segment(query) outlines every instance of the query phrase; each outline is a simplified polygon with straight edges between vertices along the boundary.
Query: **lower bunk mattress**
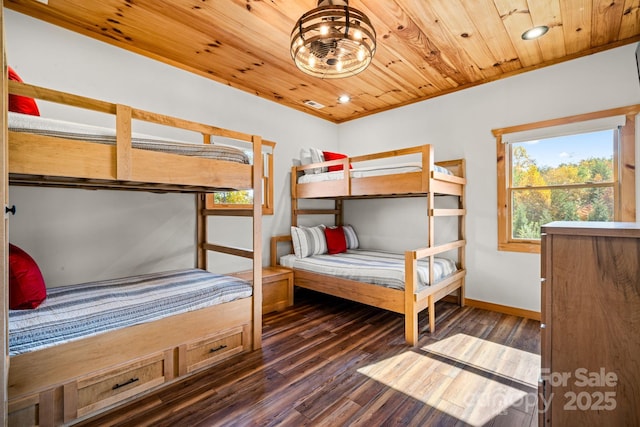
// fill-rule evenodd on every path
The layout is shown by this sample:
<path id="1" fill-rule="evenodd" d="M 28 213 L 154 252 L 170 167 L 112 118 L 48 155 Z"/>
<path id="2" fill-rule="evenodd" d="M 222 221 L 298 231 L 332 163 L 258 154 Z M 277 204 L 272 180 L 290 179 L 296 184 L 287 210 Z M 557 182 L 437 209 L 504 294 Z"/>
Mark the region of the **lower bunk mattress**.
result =
<path id="1" fill-rule="evenodd" d="M 38 308 L 31 310 L 9 310 L 9 345 L 10 355 L 16 355 L 45 348 L 133 325 L 154 321 L 162 318 L 240 299 L 251 297 L 253 289 L 249 282 L 235 277 L 221 275 L 198 269 L 185 269 L 159 273 L 155 273 L 47 289 L 47 298 Z"/>
<path id="2" fill-rule="evenodd" d="M 352 249 L 343 253 L 328 255 L 315 255 L 303 258 L 299 258 L 292 254 L 281 257 L 280 264 L 286 267 L 367 283 L 403 290 L 405 279 L 405 258 L 404 254 L 370 250 Z M 436 282 L 457 271 L 457 267 L 455 261 L 447 258 L 435 257 L 434 266 L 434 281 Z M 418 263 L 417 271 L 418 285 L 418 291 L 429 285 L 429 259 L 420 259 Z"/>

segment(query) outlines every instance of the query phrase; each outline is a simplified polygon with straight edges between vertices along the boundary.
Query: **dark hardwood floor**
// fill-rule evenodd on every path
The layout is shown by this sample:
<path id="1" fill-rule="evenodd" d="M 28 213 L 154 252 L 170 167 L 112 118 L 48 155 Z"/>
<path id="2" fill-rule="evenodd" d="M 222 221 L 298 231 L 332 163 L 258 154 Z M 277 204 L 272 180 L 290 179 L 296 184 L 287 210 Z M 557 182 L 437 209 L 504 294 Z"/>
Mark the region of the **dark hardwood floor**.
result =
<path id="1" fill-rule="evenodd" d="M 540 348 L 539 322 L 444 302 L 436 303 L 436 333 L 421 332 L 419 345 L 413 348 L 404 344 L 402 316 L 390 312 L 298 289 L 295 306 L 282 312 L 264 315 L 263 350 L 235 357 L 221 365 L 200 373 L 185 381 L 84 422 L 79 425 L 152 426 L 361 426 L 537 426 L 537 384 Z M 425 311 L 420 316 L 421 331 L 429 326 Z"/>

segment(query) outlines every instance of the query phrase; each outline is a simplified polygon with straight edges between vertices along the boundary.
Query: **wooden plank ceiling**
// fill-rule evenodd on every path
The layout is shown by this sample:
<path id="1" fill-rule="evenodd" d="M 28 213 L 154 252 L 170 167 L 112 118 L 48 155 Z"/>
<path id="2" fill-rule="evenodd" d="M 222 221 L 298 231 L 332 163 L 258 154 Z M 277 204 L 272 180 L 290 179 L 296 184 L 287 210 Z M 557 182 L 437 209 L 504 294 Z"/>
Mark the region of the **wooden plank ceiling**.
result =
<path id="1" fill-rule="evenodd" d="M 296 68 L 288 52 L 291 29 L 300 16 L 317 5 L 317 0 L 50 0 L 47 5 L 34 0 L 4 0 L 6 7 L 83 34 L 168 63 L 256 95 L 334 122 L 339 123 L 466 88 L 486 82 L 612 48 L 640 41 L 640 0 L 351 0 L 350 5 L 368 14 L 377 33 L 377 51 L 371 65 L 361 74 L 343 79 L 323 80 L 305 75 Z M 521 33 L 534 25 L 547 25 L 551 29 L 543 38 L 531 41 L 521 40 Z M 351 103 L 339 104 L 337 100 L 342 93 L 352 96 Z M 317 109 L 304 105 L 307 99 L 323 104 L 325 108 Z"/>

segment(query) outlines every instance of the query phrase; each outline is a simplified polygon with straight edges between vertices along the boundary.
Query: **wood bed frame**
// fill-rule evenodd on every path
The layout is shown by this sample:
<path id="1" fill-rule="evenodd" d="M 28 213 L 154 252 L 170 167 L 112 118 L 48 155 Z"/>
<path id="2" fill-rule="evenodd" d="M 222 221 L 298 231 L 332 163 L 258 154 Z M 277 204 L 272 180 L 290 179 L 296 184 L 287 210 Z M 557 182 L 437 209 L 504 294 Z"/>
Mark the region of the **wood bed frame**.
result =
<path id="1" fill-rule="evenodd" d="M 405 315 L 405 339 L 408 344 L 416 346 L 418 339 L 418 313 L 428 308 L 430 332 L 435 332 L 435 302 L 456 291 L 458 304 L 464 305 L 465 263 L 465 229 L 464 218 L 466 211 L 464 207 L 465 173 L 465 163 L 464 159 L 434 162 L 434 149 L 430 144 L 416 147 L 342 159 L 302 166 L 293 166 L 291 174 L 292 212 L 292 225 L 297 226 L 299 215 L 334 215 L 336 224 L 343 224 L 343 200 L 353 198 L 427 197 L 429 232 L 426 247 L 405 252 L 405 290 L 400 290 L 294 269 L 294 285 L 399 313 Z M 419 154 L 422 162 L 422 171 L 362 178 L 350 178 L 349 164 L 382 159 L 397 159 L 402 156 Z M 306 169 L 343 164 L 344 175 L 342 180 L 299 184 L 297 179 Z M 435 220 L 439 216 L 458 216 L 458 240 L 435 246 L 434 242 Z M 457 249 L 457 272 L 434 284 L 433 261 L 434 256 Z M 433 284 L 417 292 L 417 261 L 428 257 L 430 261 L 429 282 Z M 300 209 L 299 200 L 313 198 L 334 199 L 334 209 Z M 458 197 L 458 209 L 435 209 L 435 197 L 442 195 Z M 271 237 L 271 265 L 277 265 L 278 243 L 291 241 L 291 235 Z M 449 175 L 433 170 L 436 164 L 450 170 L 454 175 Z"/>
<path id="2" fill-rule="evenodd" d="M 291 181 L 292 200 L 316 198 L 366 198 L 425 196 L 429 194 L 444 194 L 462 197 L 466 180 L 464 176 L 464 162 L 461 160 L 434 162 L 434 150 L 430 144 L 408 148 L 340 159 L 301 166 L 292 166 Z M 351 178 L 349 164 L 355 168 L 375 160 L 385 160 L 398 161 L 412 155 L 419 156 L 422 170 L 417 172 L 404 173 L 358 178 Z M 343 179 L 308 183 L 298 183 L 298 178 L 305 170 L 338 165 L 343 165 Z M 436 164 L 445 167 L 453 172 L 453 176 L 442 173 L 433 169 Z"/>
<path id="3" fill-rule="evenodd" d="M 21 132 L 8 132 L 8 169 L 10 185 L 27 185 L 136 190 L 159 192 L 194 192 L 197 202 L 197 228 L 198 244 L 197 267 L 207 269 L 207 250 L 253 259 L 253 293 L 251 297 L 190 312 L 11 357 L 5 366 L 9 365 L 6 396 L 9 425 L 34 425 L 47 426 L 65 424 L 89 417 L 173 382 L 182 380 L 192 373 L 221 362 L 236 354 L 261 348 L 262 329 L 262 290 L 261 205 L 256 202 L 251 209 L 215 211 L 207 208 L 206 192 L 223 189 L 253 189 L 255 200 L 262 200 L 262 161 L 249 165 L 220 160 L 204 159 L 131 148 L 131 119 L 138 119 L 199 132 L 206 143 L 216 135 L 243 141 L 252 146 L 254 159 L 261 159 L 263 145 L 275 145 L 256 136 L 197 123 L 25 84 L 9 82 L 9 92 L 117 115 L 116 146 L 35 135 Z M 253 249 L 233 248 L 207 242 L 207 215 L 236 215 L 253 217 Z"/>
<path id="4" fill-rule="evenodd" d="M 209 159 L 132 148 L 131 143 L 132 120 L 138 120 L 200 133 L 205 144 L 209 144 L 213 136 L 229 138 L 246 143 L 248 149 L 252 144 L 258 159 L 262 157 L 261 144 L 273 146 L 272 142 L 264 141 L 258 136 L 252 135 L 133 108 L 125 105 L 111 103 L 9 80 L 8 86 L 11 93 L 113 115 L 116 123 L 116 146 L 19 132 L 9 132 L 9 171 L 11 184 L 123 189 L 168 192 L 209 192 L 222 189 L 254 189 L 252 178 L 253 165 L 242 164 L 223 160 Z"/>

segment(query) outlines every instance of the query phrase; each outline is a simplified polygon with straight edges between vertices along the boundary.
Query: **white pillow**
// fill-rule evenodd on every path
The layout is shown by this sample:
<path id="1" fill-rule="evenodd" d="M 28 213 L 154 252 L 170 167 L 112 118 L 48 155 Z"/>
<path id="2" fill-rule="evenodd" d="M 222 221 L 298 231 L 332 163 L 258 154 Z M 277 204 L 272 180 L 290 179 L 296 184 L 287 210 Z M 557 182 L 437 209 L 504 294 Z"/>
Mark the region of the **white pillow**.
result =
<path id="1" fill-rule="evenodd" d="M 309 148 L 301 148 L 300 153 L 300 160 L 302 165 L 307 165 L 311 163 L 312 163 L 311 157 L 311 153 Z"/>
<path id="2" fill-rule="evenodd" d="M 308 165 L 314 163 L 320 163 L 325 161 L 323 151 L 319 149 L 315 148 L 301 148 L 300 153 L 300 161 L 302 165 Z M 315 168 L 303 170 L 305 174 L 315 174 L 329 171 L 327 166 L 320 168 Z"/>
<path id="3" fill-rule="evenodd" d="M 310 148 L 301 148 L 300 153 L 300 161 L 301 165 L 308 165 L 312 163 Z M 302 172 L 306 175 L 307 174 L 312 174 L 316 173 L 314 169 L 307 169 Z"/>
<path id="4" fill-rule="evenodd" d="M 326 254 L 328 250 L 324 231 L 325 225 L 319 225 L 312 227 L 301 227 L 291 226 L 291 233 L 293 246 L 296 257 L 302 258 L 320 254 Z"/>
<path id="5" fill-rule="evenodd" d="M 347 247 L 347 249 L 357 249 L 359 246 L 359 241 L 354 229 L 351 225 L 345 225 L 344 224 L 343 229 L 345 236 Z"/>
<path id="6" fill-rule="evenodd" d="M 310 148 L 311 157 L 312 163 L 320 163 L 325 161 L 324 153 L 322 150 L 315 148 Z M 328 166 L 324 167 L 313 169 L 317 171 L 314 173 L 321 173 L 328 172 Z"/>

